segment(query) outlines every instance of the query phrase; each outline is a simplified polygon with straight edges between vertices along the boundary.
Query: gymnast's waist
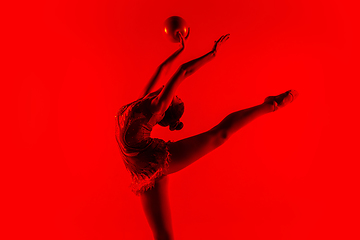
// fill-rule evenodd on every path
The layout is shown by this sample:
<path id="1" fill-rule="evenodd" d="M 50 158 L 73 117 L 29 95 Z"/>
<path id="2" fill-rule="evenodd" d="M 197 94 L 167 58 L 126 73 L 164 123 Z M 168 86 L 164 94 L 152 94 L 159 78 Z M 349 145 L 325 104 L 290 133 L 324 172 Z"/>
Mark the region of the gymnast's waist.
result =
<path id="1" fill-rule="evenodd" d="M 126 156 L 135 156 L 142 152 L 147 150 L 152 143 L 153 141 L 153 139 L 149 137 L 138 142 L 133 143 L 123 142 L 123 144 L 121 144 L 121 149 L 122 153 Z"/>

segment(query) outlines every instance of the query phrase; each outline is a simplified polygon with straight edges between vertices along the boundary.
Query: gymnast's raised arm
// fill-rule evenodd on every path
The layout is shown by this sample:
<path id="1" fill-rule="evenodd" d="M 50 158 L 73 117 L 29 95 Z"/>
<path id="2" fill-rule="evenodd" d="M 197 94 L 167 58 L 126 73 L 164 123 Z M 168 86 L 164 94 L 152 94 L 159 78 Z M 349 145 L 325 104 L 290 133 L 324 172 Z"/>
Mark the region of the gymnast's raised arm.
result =
<path id="1" fill-rule="evenodd" d="M 143 97 L 149 93 L 155 85 L 160 77 L 164 71 L 164 70 L 168 70 L 171 66 L 171 65 L 177 56 L 184 50 L 185 46 L 185 45 L 184 41 L 181 41 L 181 45 L 179 49 L 175 52 L 162 63 L 159 65 L 154 74 L 151 78 L 147 85 L 144 89 L 140 97 L 140 98 Z M 185 41 L 189 36 L 190 32 L 190 28 L 188 28 L 188 33 L 186 37 L 185 36 Z"/>
<path id="2" fill-rule="evenodd" d="M 191 75 L 203 65 L 211 60 L 215 57 L 217 51 L 223 42 L 224 42 L 228 39 L 230 34 L 222 36 L 216 41 L 212 50 L 206 54 L 198 58 L 186 63 L 181 65 L 177 71 L 167 83 L 158 96 L 152 100 L 151 105 L 151 113 L 163 114 L 167 109 L 171 103 L 172 99 L 175 94 L 176 90 L 182 81 L 187 77 Z M 179 33 L 180 38 L 183 44 L 184 40 L 183 36 Z"/>

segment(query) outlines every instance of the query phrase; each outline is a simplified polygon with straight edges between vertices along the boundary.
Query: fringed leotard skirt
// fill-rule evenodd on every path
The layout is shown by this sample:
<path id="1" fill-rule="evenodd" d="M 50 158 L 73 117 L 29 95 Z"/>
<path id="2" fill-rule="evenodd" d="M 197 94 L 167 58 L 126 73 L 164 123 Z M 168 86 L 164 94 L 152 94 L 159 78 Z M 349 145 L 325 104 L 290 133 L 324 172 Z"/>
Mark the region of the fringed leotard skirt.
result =
<path id="1" fill-rule="evenodd" d="M 121 152 L 122 158 L 126 168 L 129 172 L 131 176 L 131 182 L 130 187 L 133 192 L 138 195 L 151 188 L 155 185 L 156 181 L 166 174 L 170 160 L 170 154 L 168 148 L 168 146 L 171 141 L 166 142 L 161 139 L 149 137 L 152 128 L 161 118 L 154 116 L 148 112 L 149 102 L 153 99 L 154 95 L 150 94 L 145 97 L 122 107 L 115 117 L 115 128 L 116 138 Z M 125 137 L 126 134 L 133 142 L 137 142 L 140 144 L 132 144 L 131 147 Z"/>

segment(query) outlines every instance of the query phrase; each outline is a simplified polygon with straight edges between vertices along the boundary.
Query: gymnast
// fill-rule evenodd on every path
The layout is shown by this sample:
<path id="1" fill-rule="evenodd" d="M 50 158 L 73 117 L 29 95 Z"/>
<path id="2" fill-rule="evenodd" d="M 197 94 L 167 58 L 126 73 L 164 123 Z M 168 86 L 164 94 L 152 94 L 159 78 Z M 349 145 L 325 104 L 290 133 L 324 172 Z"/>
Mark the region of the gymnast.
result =
<path id="1" fill-rule="evenodd" d="M 184 103 L 175 93 L 181 83 L 205 64 L 215 58 L 222 45 L 229 39 L 230 34 L 223 35 L 215 42 L 211 51 L 198 58 L 181 65 L 166 84 L 157 90 L 153 91 L 153 87 L 163 72 L 185 48 L 185 43 L 190 33 L 190 28 L 186 37 L 177 32 L 180 42 L 180 48 L 160 65 L 144 90 L 140 98 L 120 108 L 115 118 L 116 139 L 118 143 L 124 163 L 131 176 L 132 181 L 130 186 L 133 192 L 140 197 L 143 209 L 155 240 L 174 240 L 170 212 L 167 181 L 168 176 L 185 168 L 226 142 L 237 131 L 262 115 L 273 112 L 288 105 L 298 96 L 298 92 L 293 89 L 279 95 L 266 97 L 262 104 L 234 112 L 228 115 L 214 127 L 202 133 L 174 142 L 150 137 L 154 125 L 158 124 L 163 127 L 168 127 L 170 131 L 181 130 L 184 125 L 180 120 L 184 112 Z"/>

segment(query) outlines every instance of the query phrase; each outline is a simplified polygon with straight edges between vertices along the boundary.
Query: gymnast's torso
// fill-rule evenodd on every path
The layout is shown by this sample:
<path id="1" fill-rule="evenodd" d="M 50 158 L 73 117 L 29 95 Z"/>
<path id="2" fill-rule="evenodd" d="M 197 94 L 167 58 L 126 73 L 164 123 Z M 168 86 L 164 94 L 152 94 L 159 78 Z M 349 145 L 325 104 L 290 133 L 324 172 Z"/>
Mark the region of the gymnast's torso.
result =
<path id="1" fill-rule="evenodd" d="M 162 88 L 154 92 L 148 94 L 142 98 L 121 107 L 117 114 L 116 119 L 117 123 L 116 136 L 118 143 L 123 153 L 134 151 L 140 151 L 144 149 L 151 144 L 152 140 L 151 136 L 151 132 L 153 128 L 164 116 L 164 114 L 153 114 L 150 110 L 151 101 L 159 94 Z"/>
<path id="2" fill-rule="evenodd" d="M 144 97 L 139 99 L 120 108 L 120 109 L 115 117 L 115 135 L 121 152 L 122 158 L 127 169 L 132 174 L 132 182 L 130 186 L 135 193 L 138 194 L 153 186 L 155 182 L 155 179 L 164 173 L 170 160 L 167 143 L 161 139 L 151 137 L 151 132 L 153 128 L 164 116 L 164 114 L 153 114 L 150 110 L 151 101 L 158 95 L 161 89 L 159 90 L 148 94 Z"/>

